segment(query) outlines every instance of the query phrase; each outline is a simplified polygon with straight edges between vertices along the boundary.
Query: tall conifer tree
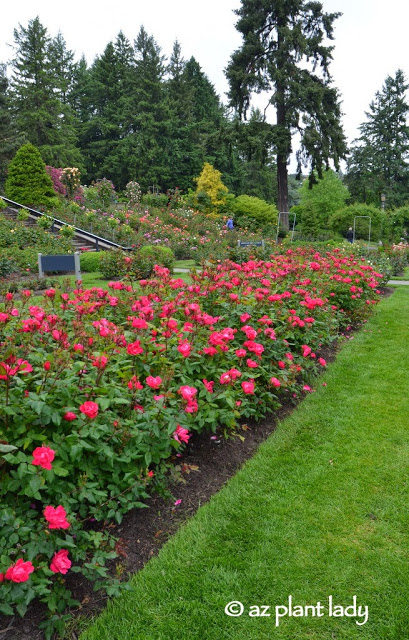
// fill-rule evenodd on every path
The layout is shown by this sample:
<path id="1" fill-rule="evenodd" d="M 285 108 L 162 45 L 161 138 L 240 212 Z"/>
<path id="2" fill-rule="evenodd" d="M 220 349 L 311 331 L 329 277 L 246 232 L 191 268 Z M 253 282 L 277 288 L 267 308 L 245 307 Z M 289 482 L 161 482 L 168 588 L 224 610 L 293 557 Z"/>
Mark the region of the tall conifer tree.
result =
<path id="1" fill-rule="evenodd" d="M 277 165 L 278 209 L 282 212 L 288 212 L 288 179 L 287 166 L 292 149 L 292 134 L 298 131 L 301 136 L 301 147 L 297 155 L 300 173 L 303 163 L 310 162 L 312 181 L 315 168 L 320 176 L 323 166 L 328 167 L 331 157 L 338 168 L 338 159 L 344 156 L 346 149 L 344 136 L 340 122 L 341 115 L 337 90 L 331 84 L 329 65 L 332 58 L 332 47 L 325 44 L 325 38 L 333 39 L 333 23 L 340 13 L 324 14 L 321 2 L 300 0 L 243 0 L 240 8 L 235 11 L 239 18 L 236 27 L 243 37 L 242 46 L 234 52 L 226 71 L 230 87 L 229 96 L 231 105 L 237 108 L 240 117 L 245 118 L 249 107 L 252 93 L 270 92 L 268 103 L 274 106 L 276 113 L 274 131 Z M 288 218 L 284 217 L 284 224 L 288 225 Z"/>
<path id="2" fill-rule="evenodd" d="M 46 29 L 37 17 L 28 23 L 26 28 L 21 25 L 14 30 L 15 48 L 15 55 L 11 63 L 12 72 L 10 84 L 10 95 L 11 105 L 18 130 L 26 135 L 27 139 L 38 148 L 46 164 L 61 166 L 81 165 L 81 154 L 76 147 L 77 139 L 71 108 L 62 101 L 62 94 L 64 90 L 59 73 L 55 68 L 57 57 L 56 42 L 51 40 Z M 59 38 L 59 44 L 63 44 L 63 39 Z"/>
<path id="3" fill-rule="evenodd" d="M 8 88 L 8 81 L 5 64 L 0 63 L 0 190 L 3 188 L 7 173 L 7 167 L 9 162 L 12 158 L 17 150 L 25 141 L 24 135 L 19 134 L 16 129 L 12 116 L 10 106 Z"/>
<path id="4" fill-rule="evenodd" d="M 132 99 L 129 104 L 129 128 L 130 134 L 127 138 L 126 153 L 129 160 L 129 170 L 132 179 L 137 180 L 145 192 L 151 185 L 158 185 L 164 190 L 169 178 L 169 168 L 167 158 L 167 146 L 169 126 L 169 112 L 165 97 L 164 83 L 165 65 L 165 57 L 161 55 L 161 50 L 153 37 L 147 33 L 142 25 L 134 43 L 135 69 L 132 83 L 130 88 Z"/>
<path id="5" fill-rule="evenodd" d="M 387 76 L 381 91 L 377 91 L 374 100 L 370 103 L 369 110 L 366 114 L 367 119 L 360 127 L 361 136 L 356 140 L 348 161 L 348 172 L 346 179 L 352 194 L 358 200 L 379 205 L 382 193 L 384 193 L 389 207 L 400 206 L 409 200 L 409 128 L 406 123 L 409 113 L 409 105 L 406 98 L 406 93 L 409 87 L 402 70 L 398 69 L 394 77 Z"/>

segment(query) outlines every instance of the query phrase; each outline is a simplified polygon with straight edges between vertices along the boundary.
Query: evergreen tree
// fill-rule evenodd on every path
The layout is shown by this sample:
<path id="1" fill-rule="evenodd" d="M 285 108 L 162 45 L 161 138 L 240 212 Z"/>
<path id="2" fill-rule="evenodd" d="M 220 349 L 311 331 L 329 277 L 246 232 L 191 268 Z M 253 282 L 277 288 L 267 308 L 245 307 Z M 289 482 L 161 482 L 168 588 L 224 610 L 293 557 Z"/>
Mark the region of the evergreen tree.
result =
<path id="1" fill-rule="evenodd" d="M 61 75 L 53 67 L 57 60 L 56 45 L 47 34 L 47 30 L 37 18 L 29 21 L 27 28 L 19 24 L 19 29 L 14 29 L 15 49 L 15 56 L 11 62 L 12 74 L 10 84 L 11 105 L 19 132 L 24 133 L 30 142 L 39 149 L 44 161 L 49 165 L 56 166 L 81 165 L 81 156 L 76 146 L 77 141 L 72 112 L 69 107 L 63 103 L 61 99 L 64 88 Z M 60 37 L 59 44 L 63 42 Z"/>
<path id="2" fill-rule="evenodd" d="M 66 42 L 60 31 L 56 37 L 51 40 L 48 49 L 48 55 L 50 67 L 53 73 L 54 95 L 57 95 L 61 102 L 66 105 L 69 101 L 69 95 L 73 88 L 74 74 L 74 53 L 67 49 Z"/>
<path id="3" fill-rule="evenodd" d="M 157 185 L 164 190 L 169 180 L 169 167 L 167 157 L 167 146 L 169 126 L 169 114 L 165 98 L 164 82 L 165 66 L 165 58 L 161 54 L 161 50 L 152 36 L 150 36 L 142 26 L 134 43 L 135 68 L 131 88 L 131 100 L 128 105 L 129 121 L 129 134 L 124 145 L 124 153 L 128 159 L 128 163 L 130 178 L 138 181 L 143 191 L 147 191 L 151 185 Z"/>
<path id="4" fill-rule="evenodd" d="M 406 81 L 403 71 L 398 69 L 394 77 L 387 77 L 381 91 L 376 92 L 375 99 L 370 103 L 369 112 L 365 113 L 367 120 L 360 127 L 361 136 L 355 141 L 356 145 L 352 148 L 348 163 L 348 174 L 346 179 L 353 195 L 358 200 L 379 205 L 381 193 L 385 193 L 388 207 L 400 206 L 409 200 L 409 129 L 407 122 L 409 111 L 409 105 L 406 100 L 406 93 L 409 86 Z"/>
<path id="5" fill-rule="evenodd" d="M 262 198 L 267 201 L 275 201 L 277 193 L 276 186 L 276 169 L 272 154 L 272 150 L 274 142 L 272 128 L 266 121 L 259 109 L 252 109 L 249 120 L 245 123 L 236 117 L 234 122 L 236 137 L 235 141 L 241 161 L 240 166 L 241 178 L 239 187 L 235 192 Z"/>
<path id="6" fill-rule="evenodd" d="M 114 43 L 109 42 L 101 56 L 97 57 L 88 74 L 81 70 L 86 99 L 82 99 L 79 93 L 76 97 L 78 106 L 81 112 L 82 121 L 80 140 L 86 159 L 87 175 L 88 181 L 106 177 L 113 181 L 116 187 L 123 188 L 129 180 L 129 159 L 123 151 L 124 140 L 129 132 L 128 122 L 131 84 L 134 65 L 132 47 L 121 31 Z"/>
<path id="7" fill-rule="evenodd" d="M 68 96 L 68 102 L 75 115 L 76 127 L 79 137 L 83 127 L 83 124 L 89 120 L 91 116 L 90 109 L 90 98 L 89 94 L 90 74 L 85 57 L 83 54 L 79 61 L 73 64 L 72 73 L 72 84 Z"/>
<path id="8" fill-rule="evenodd" d="M 345 155 L 345 140 L 340 121 L 340 110 L 337 90 L 332 87 L 328 68 L 332 57 L 332 47 L 324 45 L 324 39 L 333 37 L 333 22 L 340 14 L 324 14 L 321 2 L 301 0 L 266 0 L 259 2 L 252 0 L 242 0 L 242 6 L 235 12 L 239 17 L 236 27 L 243 37 L 243 44 L 232 56 L 226 72 L 230 87 L 229 96 L 231 105 L 237 108 L 240 117 L 245 119 L 249 107 L 252 92 L 272 91 L 268 102 L 276 109 L 276 122 L 273 126 L 277 163 L 278 210 L 282 212 L 288 212 L 288 187 L 287 166 L 292 147 L 292 133 L 298 131 L 301 136 L 301 148 L 297 155 L 300 174 L 302 164 L 308 161 L 311 166 L 311 184 L 316 169 L 320 177 L 324 166 L 329 167 L 329 159 L 333 159 L 337 169 L 339 158 Z M 284 223 L 288 228 L 288 218 L 284 218 Z"/>
<path id="9" fill-rule="evenodd" d="M 5 64 L 0 64 L 0 188 L 2 191 L 7 173 L 7 167 L 9 162 L 14 155 L 17 149 L 24 141 L 24 136 L 18 134 L 13 122 L 9 102 L 8 85 L 8 81 Z"/>
<path id="10" fill-rule="evenodd" d="M 15 156 L 11 161 L 8 168 L 8 174 L 5 186 L 5 193 L 7 197 L 16 202 L 29 206 L 51 205 L 56 194 L 54 191 L 51 179 L 46 170 L 45 164 L 42 159 L 39 150 L 35 148 L 32 144 L 27 143 L 18 150 Z"/>

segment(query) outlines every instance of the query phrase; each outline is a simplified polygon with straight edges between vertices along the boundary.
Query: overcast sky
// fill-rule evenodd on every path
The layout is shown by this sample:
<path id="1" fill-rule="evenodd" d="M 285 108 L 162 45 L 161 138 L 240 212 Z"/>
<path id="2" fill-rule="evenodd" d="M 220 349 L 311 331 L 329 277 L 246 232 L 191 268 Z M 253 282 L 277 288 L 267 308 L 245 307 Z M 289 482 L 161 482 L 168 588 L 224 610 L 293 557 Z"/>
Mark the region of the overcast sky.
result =
<path id="1" fill-rule="evenodd" d="M 13 31 L 19 23 L 26 27 L 29 21 L 37 15 L 53 37 L 60 29 L 70 49 L 74 51 L 78 59 L 84 53 L 90 65 L 97 54 L 101 54 L 109 41 L 114 40 L 121 29 L 132 42 L 143 24 L 148 33 L 153 35 L 165 55 L 169 55 L 176 38 L 181 43 L 183 56 L 187 59 L 193 55 L 214 85 L 222 100 L 226 101 L 227 83 L 223 72 L 233 51 L 240 46 L 241 38 L 234 26 L 237 18 L 232 11 L 241 5 L 240 0 L 123 0 L 109 1 L 71 0 L 65 3 L 48 0 L 20 0 L 8 3 L 2 10 L 0 49 L 0 61 L 6 62 L 12 55 Z M 376 91 L 380 90 L 387 75 L 393 75 L 401 67 L 409 79 L 409 55 L 407 43 L 407 32 L 409 21 L 409 3 L 404 0 L 323 0 L 324 12 L 342 12 L 342 16 L 335 21 L 334 58 L 331 67 L 334 84 L 341 92 L 344 130 L 350 143 L 358 134 L 357 126 L 365 120 L 365 113 Z"/>

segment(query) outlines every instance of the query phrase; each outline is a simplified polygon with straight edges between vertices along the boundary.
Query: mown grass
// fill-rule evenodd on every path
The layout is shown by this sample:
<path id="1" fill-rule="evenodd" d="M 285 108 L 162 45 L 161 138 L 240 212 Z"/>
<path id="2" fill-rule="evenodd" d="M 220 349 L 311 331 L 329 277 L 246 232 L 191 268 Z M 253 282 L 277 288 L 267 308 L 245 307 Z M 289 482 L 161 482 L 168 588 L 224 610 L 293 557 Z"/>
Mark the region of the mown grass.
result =
<path id="1" fill-rule="evenodd" d="M 185 260 L 175 260 L 174 263 L 174 268 L 184 268 L 188 269 L 192 268 L 196 266 L 195 261 L 192 259 L 189 259 Z"/>
<path id="2" fill-rule="evenodd" d="M 409 347 L 409 290 L 401 286 L 390 298 L 383 300 L 375 316 L 356 337 L 345 344 L 337 358 L 317 384 L 317 392 L 309 395 L 293 414 L 285 420 L 227 485 L 200 510 L 132 580 L 134 591 L 114 600 L 92 626 L 81 636 L 81 640 L 191 640 L 256 640 L 276 638 L 282 640 L 340 640 L 358 638 L 369 640 L 406 640 L 409 636 L 409 558 L 408 471 L 409 449 Z M 279 627 L 275 627 L 274 606 L 287 604 L 290 593 L 296 605 L 315 605 L 319 600 L 325 607 L 324 617 L 283 617 Z M 369 607 L 369 622 L 359 627 L 353 617 L 328 617 L 328 595 L 338 604 L 350 605 L 355 594 L 360 605 Z M 246 612 L 240 617 L 226 617 L 224 607 L 233 599 L 243 603 Z M 270 605 L 271 617 L 248 617 L 250 605 Z"/>
<path id="3" fill-rule="evenodd" d="M 391 280 L 409 280 L 409 266 L 405 268 L 402 276 L 392 276 Z"/>

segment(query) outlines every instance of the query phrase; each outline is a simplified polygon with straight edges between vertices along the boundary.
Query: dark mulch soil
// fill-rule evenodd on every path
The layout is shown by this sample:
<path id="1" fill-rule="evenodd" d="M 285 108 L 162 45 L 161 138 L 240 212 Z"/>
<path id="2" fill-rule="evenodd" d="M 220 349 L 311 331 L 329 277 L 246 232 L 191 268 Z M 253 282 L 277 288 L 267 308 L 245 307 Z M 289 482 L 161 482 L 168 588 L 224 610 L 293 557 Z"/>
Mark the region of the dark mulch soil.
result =
<path id="1" fill-rule="evenodd" d="M 255 452 L 260 444 L 275 430 L 277 423 L 285 418 L 294 408 L 294 404 L 289 401 L 272 416 L 257 422 L 247 421 L 245 427 L 236 433 L 245 438 L 242 440 L 238 435 L 225 439 L 221 436 L 211 440 L 212 434 L 194 434 L 190 440 L 185 452 L 177 463 L 186 470 L 181 476 L 184 481 L 174 482 L 170 488 L 173 498 L 154 496 L 147 501 L 148 509 L 135 509 L 126 514 L 120 526 L 116 526 L 113 532 L 119 539 L 119 557 L 111 563 L 114 572 L 119 564 L 124 580 L 142 568 L 149 559 L 156 554 L 169 537 L 224 485 Z M 43 640 L 44 636 L 38 625 L 46 614 L 46 607 L 37 604 L 30 607 L 24 619 L 0 616 L 0 640 Z M 92 592 L 92 584 L 82 578 L 80 574 L 67 574 L 66 584 L 71 590 L 74 598 L 82 602 L 81 606 L 73 615 L 93 616 L 104 607 L 107 599 L 103 594 Z M 335 342 L 319 353 L 329 362 L 333 361 L 339 348 L 339 343 Z M 393 288 L 383 287 L 380 291 L 385 298 L 394 292 Z M 66 639 L 77 640 L 77 633 L 71 629 Z M 347 332 L 349 336 L 360 327 L 354 326 Z M 174 505 L 175 500 L 182 500 L 178 506 Z"/>

